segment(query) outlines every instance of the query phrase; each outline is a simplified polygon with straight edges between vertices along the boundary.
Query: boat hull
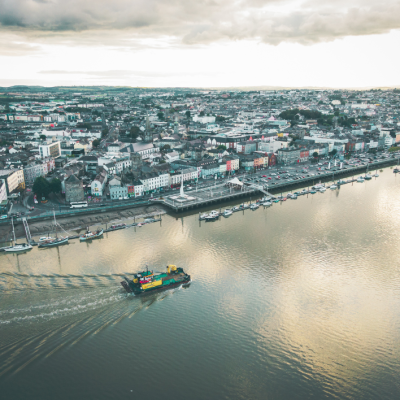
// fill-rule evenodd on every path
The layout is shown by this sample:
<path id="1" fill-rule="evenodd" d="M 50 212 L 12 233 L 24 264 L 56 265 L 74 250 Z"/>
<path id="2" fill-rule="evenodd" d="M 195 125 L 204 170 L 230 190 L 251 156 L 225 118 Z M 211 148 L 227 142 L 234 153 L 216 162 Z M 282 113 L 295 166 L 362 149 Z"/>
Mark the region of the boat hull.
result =
<path id="1" fill-rule="evenodd" d="M 17 253 L 24 252 L 28 251 L 32 249 L 32 246 L 26 246 L 24 247 L 19 248 L 12 247 L 4 249 L 5 252 L 13 253 Z"/>
<path id="2" fill-rule="evenodd" d="M 68 244 L 68 238 L 65 238 L 65 239 L 54 242 L 46 243 L 40 243 L 38 246 L 38 248 L 45 248 L 54 247 L 66 244 Z"/>
<path id="3" fill-rule="evenodd" d="M 143 291 L 144 290 L 136 290 L 134 289 L 129 285 L 127 281 L 121 281 L 121 284 L 128 293 L 132 293 L 136 296 L 138 295 L 142 295 L 142 296 L 146 294 L 151 293 L 168 290 L 174 288 L 178 287 L 182 285 L 190 283 L 191 279 L 190 275 L 188 275 L 187 278 L 179 282 L 175 282 L 175 283 L 169 285 L 151 288 Z"/>

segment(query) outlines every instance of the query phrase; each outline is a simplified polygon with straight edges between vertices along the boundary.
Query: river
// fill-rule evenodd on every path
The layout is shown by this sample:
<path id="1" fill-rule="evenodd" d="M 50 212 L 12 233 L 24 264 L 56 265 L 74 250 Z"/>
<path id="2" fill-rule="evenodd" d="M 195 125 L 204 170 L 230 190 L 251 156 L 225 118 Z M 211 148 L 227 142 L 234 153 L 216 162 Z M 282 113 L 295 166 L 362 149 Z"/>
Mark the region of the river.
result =
<path id="1" fill-rule="evenodd" d="M 87 243 L 72 242 L 60 248 L 38 249 L 20 255 L 0 254 L 0 391 L 2 399 L 138 399 L 330 399 L 392 399 L 400 397 L 400 258 L 398 247 L 400 240 L 400 178 L 386 168 L 377 179 L 343 186 L 338 190 L 304 196 L 254 211 L 247 210 L 211 223 L 199 222 L 197 213 L 179 218 L 165 215 L 160 223 L 108 233 L 103 239 Z M 169 262 L 181 266 L 193 277 L 189 286 L 142 297 L 127 295 L 119 284 L 122 273 L 138 271 L 147 264 L 155 270 L 163 270 Z"/>

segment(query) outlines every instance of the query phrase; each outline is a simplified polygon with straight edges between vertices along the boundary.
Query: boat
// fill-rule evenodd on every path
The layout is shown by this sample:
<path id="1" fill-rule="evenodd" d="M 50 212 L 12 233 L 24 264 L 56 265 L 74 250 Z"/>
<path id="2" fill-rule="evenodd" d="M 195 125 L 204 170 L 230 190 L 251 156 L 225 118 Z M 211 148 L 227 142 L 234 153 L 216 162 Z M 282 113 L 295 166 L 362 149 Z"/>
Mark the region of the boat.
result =
<path id="1" fill-rule="evenodd" d="M 242 209 L 249 209 L 250 208 L 249 204 L 245 203 L 242 205 Z"/>
<path id="2" fill-rule="evenodd" d="M 259 201 L 262 202 L 267 202 L 272 200 L 272 197 L 270 196 L 265 196 Z"/>
<path id="3" fill-rule="evenodd" d="M 347 182 L 343 180 L 339 180 L 337 183 L 338 185 L 342 185 L 347 183 Z"/>
<path id="4" fill-rule="evenodd" d="M 255 210 L 259 208 L 259 205 L 255 203 L 254 203 L 250 205 L 250 209 L 253 210 Z"/>
<path id="5" fill-rule="evenodd" d="M 209 215 L 206 213 L 202 214 L 199 216 L 200 221 L 201 220 L 203 220 Z"/>
<path id="6" fill-rule="evenodd" d="M 86 241 L 99 238 L 100 237 L 103 235 L 103 229 L 99 229 L 98 231 L 92 232 L 87 230 L 87 232 L 79 237 L 80 241 Z M 141 226 L 141 224 L 138 224 L 138 226 Z"/>
<path id="7" fill-rule="evenodd" d="M 264 207 L 270 207 L 272 204 L 272 202 L 268 201 L 261 203 Z"/>
<path id="8" fill-rule="evenodd" d="M 292 195 L 291 199 L 293 200 L 297 200 L 298 196 L 294 194 L 295 195 Z"/>
<path id="9" fill-rule="evenodd" d="M 326 188 L 325 187 L 321 187 L 317 190 L 322 193 L 326 191 Z"/>
<path id="10" fill-rule="evenodd" d="M 365 180 L 371 180 L 372 178 L 372 174 L 371 176 L 368 172 L 364 177 Z"/>
<path id="11" fill-rule="evenodd" d="M 228 217 L 233 214 L 233 211 L 230 209 L 225 209 L 223 213 L 224 218 L 225 217 Z"/>
<path id="12" fill-rule="evenodd" d="M 121 284 L 127 292 L 137 295 L 163 290 L 170 289 L 181 285 L 190 283 L 191 279 L 190 275 L 184 272 L 183 268 L 177 267 L 174 265 L 167 265 L 167 273 L 155 273 L 147 269 L 144 271 L 134 274 L 132 279 L 125 277 Z"/>
<path id="13" fill-rule="evenodd" d="M 234 206 L 232 209 L 233 212 L 237 212 L 241 210 L 240 206 Z"/>
<path id="14" fill-rule="evenodd" d="M 361 183 L 364 182 L 364 179 L 361 175 L 358 179 L 357 177 L 357 182 Z"/>
<path id="15" fill-rule="evenodd" d="M 330 186 L 330 189 L 333 190 L 337 189 L 337 185 L 334 184 Z"/>
<path id="16" fill-rule="evenodd" d="M 379 174 L 374 174 L 373 176 L 377 178 L 378 176 L 379 178 Z"/>
<path id="17" fill-rule="evenodd" d="M 44 237 L 40 237 L 39 239 L 39 243 L 51 240 L 54 240 L 55 238 L 48 236 Z"/>
<path id="18" fill-rule="evenodd" d="M 43 248 L 54 247 L 68 243 L 69 239 L 68 237 L 60 237 L 60 239 L 57 235 L 57 224 L 55 214 L 53 210 L 54 220 L 55 238 L 47 238 L 47 240 L 39 240 L 38 248 Z"/>
<path id="19" fill-rule="evenodd" d="M 400 172 L 400 170 L 397 168 L 396 167 L 393 171 L 393 173 L 397 173 Z"/>
<path id="20" fill-rule="evenodd" d="M 126 228 L 126 224 L 114 224 L 116 225 L 111 225 L 110 230 L 117 230 L 124 229 Z"/>
<path id="21" fill-rule="evenodd" d="M 218 212 L 214 210 L 215 211 L 211 211 L 207 216 L 206 218 L 205 216 L 205 221 L 208 222 L 214 221 L 218 219 L 219 218 L 219 214 Z"/>
<path id="22" fill-rule="evenodd" d="M 11 218 L 12 228 L 13 238 L 13 242 L 12 246 L 5 248 L 4 249 L 5 252 L 14 252 L 12 253 L 24 252 L 32 249 L 32 247 L 31 245 L 27 243 L 19 244 L 16 243 L 15 232 L 13 221 L 13 218 Z"/>
<path id="23" fill-rule="evenodd" d="M 295 194 L 289 193 L 285 196 L 288 198 L 292 198 L 294 195 Z"/>
<path id="24" fill-rule="evenodd" d="M 314 194 L 318 192 L 315 190 L 310 190 L 309 192 L 310 194 Z"/>
<path id="25" fill-rule="evenodd" d="M 277 199 L 274 199 L 273 202 L 275 203 L 277 203 L 281 200 Z"/>

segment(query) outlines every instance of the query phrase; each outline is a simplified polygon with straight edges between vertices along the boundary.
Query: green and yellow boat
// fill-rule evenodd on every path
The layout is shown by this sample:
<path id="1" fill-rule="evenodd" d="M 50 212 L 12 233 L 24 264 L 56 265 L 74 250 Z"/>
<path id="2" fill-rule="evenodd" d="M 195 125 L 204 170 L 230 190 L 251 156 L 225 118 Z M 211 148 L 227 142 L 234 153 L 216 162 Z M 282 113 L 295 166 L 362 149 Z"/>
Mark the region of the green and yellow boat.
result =
<path id="1" fill-rule="evenodd" d="M 177 267 L 174 265 L 167 265 L 167 273 L 157 273 L 147 269 L 144 271 L 134 274 L 132 279 L 125 277 L 121 284 L 128 293 L 134 293 L 135 295 L 178 287 L 180 285 L 189 283 L 191 279 L 190 275 L 184 272 L 183 268 Z"/>

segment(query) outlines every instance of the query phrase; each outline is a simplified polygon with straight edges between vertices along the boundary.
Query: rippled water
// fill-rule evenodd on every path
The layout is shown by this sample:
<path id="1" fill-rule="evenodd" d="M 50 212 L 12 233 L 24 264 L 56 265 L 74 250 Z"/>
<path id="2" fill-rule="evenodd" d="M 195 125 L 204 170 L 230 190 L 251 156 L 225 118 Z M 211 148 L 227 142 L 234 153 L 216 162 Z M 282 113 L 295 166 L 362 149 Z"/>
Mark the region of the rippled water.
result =
<path id="1" fill-rule="evenodd" d="M 21 255 L 0 254 L 0 392 L 3 399 L 69 399 L 74 398 L 97 399 L 121 398 L 170 399 L 307 399 L 312 398 L 391 399 L 400 398 L 400 259 L 398 248 L 400 241 L 400 179 L 387 168 L 377 180 L 344 186 L 340 189 L 275 204 L 269 209 L 249 210 L 212 223 L 199 223 L 198 214 L 177 218 L 165 215 L 161 223 L 109 233 L 102 239 L 89 244 L 73 241 L 65 247 L 32 251 Z M 126 295 L 119 284 L 123 273 L 136 271 L 146 264 L 160 271 L 168 262 L 182 266 L 192 275 L 190 286 L 143 297 Z"/>

